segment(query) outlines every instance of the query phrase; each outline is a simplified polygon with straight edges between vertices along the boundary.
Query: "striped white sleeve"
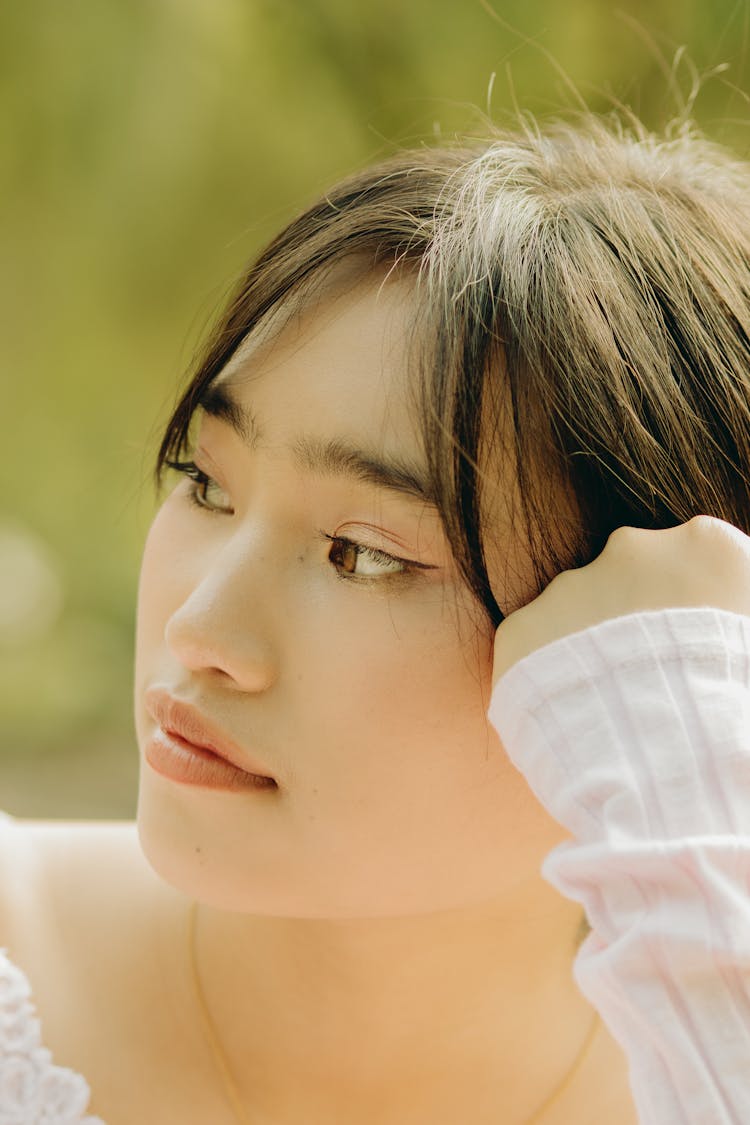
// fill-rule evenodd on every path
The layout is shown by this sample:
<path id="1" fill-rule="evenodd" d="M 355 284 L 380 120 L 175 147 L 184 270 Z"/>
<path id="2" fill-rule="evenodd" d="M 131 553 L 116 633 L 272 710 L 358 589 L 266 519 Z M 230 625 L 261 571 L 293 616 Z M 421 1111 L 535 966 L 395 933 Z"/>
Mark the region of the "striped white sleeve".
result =
<path id="1" fill-rule="evenodd" d="M 573 838 L 550 851 L 541 868 L 545 878 L 565 895 L 583 905 L 592 928 L 573 962 L 574 978 L 627 1055 L 633 1097 L 642 1125 L 748 1125 L 750 1121 L 750 617 L 716 609 L 685 607 L 617 617 L 546 645 L 511 667 L 495 685 L 488 714 L 513 764 L 522 772 L 536 796 Z"/>

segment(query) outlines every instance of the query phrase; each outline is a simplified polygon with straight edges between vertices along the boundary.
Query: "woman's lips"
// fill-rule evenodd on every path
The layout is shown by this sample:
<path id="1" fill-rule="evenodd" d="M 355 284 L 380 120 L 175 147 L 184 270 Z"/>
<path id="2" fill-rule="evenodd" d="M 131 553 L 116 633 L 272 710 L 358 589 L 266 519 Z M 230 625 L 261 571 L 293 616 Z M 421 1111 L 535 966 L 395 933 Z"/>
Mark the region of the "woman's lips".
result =
<path id="1" fill-rule="evenodd" d="M 232 740 L 220 727 L 205 716 L 193 705 L 176 698 L 163 689 L 149 689 L 145 694 L 145 705 L 148 712 L 160 727 L 163 735 L 173 738 L 174 745 L 197 752 L 204 751 L 204 758 L 221 759 L 236 770 L 270 782 L 276 782 L 263 765 L 249 757 L 245 750 Z"/>
<path id="2" fill-rule="evenodd" d="M 278 786 L 274 779 L 264 775 L 258 775 L 238 767 L 210 750 L 193 744 L 175 732 L 166 730 L 159 726 L 146 743 L 144 753 L 147 762 L 158 773 L 172 780 L 184 784 L 227 791 L 276 790 Z"/>

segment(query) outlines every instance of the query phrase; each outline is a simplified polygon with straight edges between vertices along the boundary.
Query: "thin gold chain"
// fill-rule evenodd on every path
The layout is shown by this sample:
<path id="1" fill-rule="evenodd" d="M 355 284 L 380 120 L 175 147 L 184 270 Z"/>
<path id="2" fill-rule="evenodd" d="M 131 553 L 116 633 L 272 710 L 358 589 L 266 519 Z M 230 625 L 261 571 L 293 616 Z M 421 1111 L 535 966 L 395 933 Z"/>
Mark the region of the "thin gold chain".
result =
<path id="1" fill-rule="evenodd" d="M 244 1125 L 252 1125 L 245 1112 L 208 1009 L 198 974 L 195 953 L 195 934 L 197 902 L 193 901 L 190 907 L 188 940 L 193 983 L 203 1020 L 204 1031 L 209 1041 L 215 1061 L 223 1079 L 225 1090 L 237 1121 Z"/>
<path id="2" fill-rule="evenodd" d="M 197 902 L 193 901 L 189 908 L 188 931 L 188 942 L 193 984 L 201 1013 L 204 1031 L 223 1081 L 226 1093 L 236 1118 L 240 1125 L 253 1125 L 246 1114 L 209 1011 L 199 977 L 195 954 L 195 935 Z M 599 1014 L 595 1011 L 587 1036 L 577 1057 L 569 1070 L 559 1085 L 545 1101 L 523 1125 L 537 1125 L 549 1108 L 565 1091 L 582 1064 L 594 1039 L 599 1023 Z"/>
<path id="3" fill-rule="evenodd" d="M 545 1101 L 523 1125 L 537 1125 L 550 1107 L 565 1091 L 580 1068 L 595 1037 L 599 1024 L 599 1014 L 595 1009 L 587 1036 L 578 1054 L 571 1067 L 559 1085 Z"/>

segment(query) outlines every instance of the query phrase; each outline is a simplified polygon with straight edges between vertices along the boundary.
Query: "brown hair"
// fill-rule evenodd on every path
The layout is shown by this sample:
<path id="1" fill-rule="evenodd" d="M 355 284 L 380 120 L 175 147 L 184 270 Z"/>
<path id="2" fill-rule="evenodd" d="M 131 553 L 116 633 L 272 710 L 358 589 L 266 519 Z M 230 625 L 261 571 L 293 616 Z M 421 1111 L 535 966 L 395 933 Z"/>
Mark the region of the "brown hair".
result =
<path id="1" fill-rule="evenodd" d="M 701 513 L 723 518 L 750 534 L 750 168 L 685 126 L 658 138 L 631 121 L 585 117 L 576 122 L 494 133 L 484 139 L 401 152 L 339 184 L 287 226 L 250 266 L 207 342 L 192 379 L 167 425 L 157 460 L 156 477 L 187 445 L 190 422 L 203 390 L 217 376 L 247 334 L 346 259 L 361 260 L 363 273 L 387 262 L 414 273 L 415 318 L 422 344 L 421 376 L 413 383 L 429 469 L 446 532 L 467 582 L 495 625 L 504 617 L 491 589 L 484 555 L 492 531 L 484 516 L 482 487 L 502 433 L 510 438 L 526 537 L 538 594 L 556 572 L 591 562 L 617 526 L 671 527 Z M 565 521 L 555 500 L 564 485 L 575 500 L 576 518 Z"/>
<path id="2" fill-rule="evenodd" d="M 187 447 L 190 423 L 201 395 L 250 332 L 292 308 L 344 261 L 360 262 L 363 275 L 385 262 L 414 277 L 415 331 L 421 362 L 415 366 L 414 398 L 434 492 L 449 541 L 468 584 L 495 626 L 504 616 L 490 587 L 484 550 L 496 531 L 486 517 L 482 485 L 497 476 L 498 451 L 511 458 L 524 521 L 513 519 L 513 532 L 525 535 L 536 584 L 524 601 L 536 595 L 558 571 L 585 565 L 599 554 L 612 531 L 620 525 L 655 528 L 675 526 L 698 514 L 714 515 L 750 532 L 750 168 L 685 126 L 660 138 L 648 133 L 636 123 L 585 117 L 573 124 L 557 123 L 538 131 L 528 127 L 451 145 L 403 152 L 341 183 L 287 226 L 250 266 L 209 339 L 193 376 L 167 425 L 157 460 L 156 476 Z M 572 518 L 563 515 L 562 492 L 572 498 Z M 590 929 L 584 915 L 575 946 Z"/>

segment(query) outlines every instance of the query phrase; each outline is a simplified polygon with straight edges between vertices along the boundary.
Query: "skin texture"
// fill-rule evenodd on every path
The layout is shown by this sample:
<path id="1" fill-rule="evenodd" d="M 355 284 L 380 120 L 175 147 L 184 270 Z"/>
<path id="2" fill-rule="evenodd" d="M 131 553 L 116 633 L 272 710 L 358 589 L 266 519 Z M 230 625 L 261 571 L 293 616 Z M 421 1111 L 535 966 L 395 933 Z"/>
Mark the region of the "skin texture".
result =
<path id="1" fill-rule="evenodd" d="M 256 415 L 262 432 L 253 450 L 222 419 L 202 417 L 194 457 L 213 481 L 203 497 L 217 512 L 194 507 L 184 478 L 164 502 L 147 537 L 139 592 L 135 701 L 141 772 L 137 821 L 141 846 L 151 866 L 171 887 L 200 902 L 197 948 L 201 977 L 231 1067 L 246 1104 L 275 1122 L 350 1120 L 455 1123 L 471 1108 L 472 1122 L 523 1121 L 564 1078 L 588 1032 L 593 1013 L 570 977 L 581 910 L 546 884 L 538 873 L 543 857 L 567 835 L 539 804 L 507 757 L 487 719 L 495 633 L 459 579 L 435 512 L 418 502 L 354 480 L 301 472 L 290 449 L 302 435 L 344 439 L 362 448 L 424 462 L 407 409 L 406 341 L 410 315 L 408 283 L 374 276 L 300 313 L 271 344 L 247 342 L 220 377 Z M 231 793 L 186 786 L 158 775 L 142 757 L 156 725 L 145 707 L 145 693 L 157 686 L 195 705 L 278 780 L 278 789 Z M 325 531 L 431 567 L 394 578 L 395 566 L 359 559 L 370 580 L 341 576 Z M 525 575 L 510 534 L 497 574 Z M 596 1077 L 582 1072 L 584 1104 L 596 1108 Z M 180 949 L 185 916 L 174 910 L 174 946 Z M 499 602 L 510 605 L 516 595 L 499 583 Z M 610 1059 L 607 1082 L 616 1091 L 616 1067 Z M 184 977 L 185 963 L 175 956 L 175 973 Z"/>

